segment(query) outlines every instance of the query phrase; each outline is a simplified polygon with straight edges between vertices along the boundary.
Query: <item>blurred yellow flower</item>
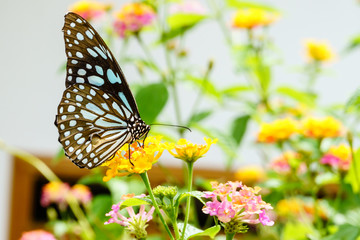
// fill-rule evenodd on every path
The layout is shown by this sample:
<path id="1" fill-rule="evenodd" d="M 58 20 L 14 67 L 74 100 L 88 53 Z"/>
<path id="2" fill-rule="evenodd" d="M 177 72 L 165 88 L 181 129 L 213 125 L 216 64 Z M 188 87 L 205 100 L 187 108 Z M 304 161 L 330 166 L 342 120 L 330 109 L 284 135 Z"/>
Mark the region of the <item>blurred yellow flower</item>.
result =
<path id="1" fill-rule="evenodd" d="M 318 61 L 323 62 L 328 61 L 334 58 L 334 53 L 332 49 L 329 44 L 324 41 L 308 40 L 305 42 L 307 55 L 310 60 L 314 61 Z"/>
<path id="2" fill-rule="evenodd" d="M 246 166 L 239 169 L 235 172 L 235 179 L 242 182 L 246 185 L 253 185 L 262 181 L 266 178 L 264 169 L 262 167 L 254 165 L 255 166 Z"/>
<path id="3" fill-rule="evenodd" d="M 108 181 L 112 178 L 116 176 L 126 176 L 132 174 L 138 174 L 142 173 L 151 169 L 153 164 L 156 163 L 159 158 L 162 154 L 164 150 L 169 148 L 170 144 L 161 142 L 161 136 L 150 136 L 145 139 L 144 147 L 140 147 L 137 142 L 132 143 L 130 150 L 130 160 L 129 157 L 129 147 L 127 143 L 118 151 L 113 159 L 102 164 L 102 166 L 107 166 L 108 168 L 106 171 L 106 176 L 104 176 L 103 181 Z"/>
<path id="4" fill-rule="evenodd" d="M 288 199 L 283 199 L 278 202 L 276 206 L 276 211 L 279 217 L 285 220 L 286 221 L 288 221 L 288 218 L 295 218 L 299 219 L 300 218 L 307 217 L 312 220 L 314 220 L 314 217 L 315 209 L 312 203 L 306 203 L 302 200 L 297 198 L 290 198 Z M 324 208 L 320 206 L 318 206 L 317 213 L 322 219 L 326 219 L 328 217 Z"/>
<path id="5" fill-rule="evenodd" d="M 175 153 L 171 150 L 169 150 L 170 154 L 171 154 L 176 158 L 178 158 L 187 162 L 194 162 L 203 156 L 209 149 L 211 145 L 216 143 L 217 139 L 211 140 L 213 139 L 208 138 L 204 138 L 204 139 L 206 143 L 207 144 L 203 145 L 194 144 L 189 141 L 185 139 L 180 139 L 174 147 Z"/>
<path id="6" fill-rule="evenodd" d="M 341 136 L 343 128 L 342 123 L 330 116 L 322 118 L 309 117 L 302 122 L 302 134 L 307 137 L 314 138 L 338 137 Z"/>
<path id="7" fill-rule="evenodd" d="M 45 207 L 49 206 L 51 203 L 55 203 L 59 205 L 62 209 L 65 208 L 67 204 L 66 199 L 69 193 L 70 189 L 70 188 L 69 184 L 58 181 L 54 181 L 46 184 L 42 187 L 41 204 L 44 208 Z"/>
<path id="8" fill-rule="evenodd" d="M 74 12 L 78 14 L 84 18 L 88 20 L 101 16 L 104 12 L 110 9 L 111 9 L 111 5 L 102 3 L 100 2 L 87 0 L 83 0 L 75 3 L 69 7 L 69 12 Z"/>
<path id="9" fill-rule="evenodd" d="M 260 142 L 271 143 L 279 141 L 283 141 L 288 139 L 294 134 L 298 132 L 298 122 L 293 119 L 289 118 L 285 118 L 283 119 L 279 119 L 274 121 L 270 123 L 263 123 L 261 124 L 257 139 L 259 143 Z"/>
<path id="10" fill-rule="evenodd" d="M 239 9 L 235 14 L 232 20 L 232 26 L 235 28 L 243 28 L 250 29 L 259 26 L 267 26 L 274 22 L 279 18 L 279 14 L 278 13 L 266 11 L 262 9 L 252 8 L 248 8 L 250 9 Z"/>

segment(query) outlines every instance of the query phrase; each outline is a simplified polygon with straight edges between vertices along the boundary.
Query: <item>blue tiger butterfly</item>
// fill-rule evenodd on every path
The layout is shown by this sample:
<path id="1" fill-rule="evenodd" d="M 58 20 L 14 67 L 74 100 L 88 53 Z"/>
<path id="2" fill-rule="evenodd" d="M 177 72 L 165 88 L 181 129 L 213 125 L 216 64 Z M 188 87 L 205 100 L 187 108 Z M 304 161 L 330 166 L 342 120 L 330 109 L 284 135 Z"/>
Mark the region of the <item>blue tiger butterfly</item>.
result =
<path id="1" fill-rule="evenodd" d="M 151 127 L 140 118 L 138 108 L 121 69 L 110 50 L 97 32 L 87 21 L 77 14 L 71 12 L 65 15 L 65 23 L 63 28 L 65 45 L 65 51 L 67 56 L 66 77 L 66 89 L 63 94 L 61 101 L 58 107 L 55 123 L 59 133 L 59 141 L 62 145 L 68 158 L 81 168 L 85 167 L 90 169 L 100 165 L 114 155 L 124 144 L 134 142 L 147 135 Z"/>

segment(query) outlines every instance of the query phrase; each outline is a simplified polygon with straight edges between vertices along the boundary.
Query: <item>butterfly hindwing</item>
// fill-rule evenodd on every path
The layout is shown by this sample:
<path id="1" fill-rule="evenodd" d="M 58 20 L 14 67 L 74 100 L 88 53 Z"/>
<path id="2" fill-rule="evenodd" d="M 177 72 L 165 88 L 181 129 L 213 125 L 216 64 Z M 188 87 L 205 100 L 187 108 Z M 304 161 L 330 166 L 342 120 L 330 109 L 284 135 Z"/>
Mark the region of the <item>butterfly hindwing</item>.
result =
<path id="1" fill-rule="evenodd" d="M 65 153 L 74 163 L 80 167 L 92 168 L 101 164 L 114 154 L 124 143 L 129 142 L 131 136 L 127 128 L 126 116 L 130 114 L 127 109 L 117 103 L 115 99 L 110 95 L 104 92 L 98 88 L 83 84 L 74 84 L 65 90 L 62 100 L 58 108 L 58 114 L 56 119 L 59 129 L 59 140 L 64 147 Z"/>
<path id="2" fill-rule="evenodd" d="M 103 40 L 93 27 L 84 19 L 78 15 L 71 12 L 65 15 L 65 23 L 63 28 L 66 54 L 68 58 L 67 63 L 66 87 L 76 83 L 85 83 L 102 89 L 102 90 L 111 94 L 120 101 L 127 105 L 128 110 L 133 112 L 135 116 L 139 117 L 138 109 L 135 101 L 120 67 L 116 61 L 113 55 Z"/>

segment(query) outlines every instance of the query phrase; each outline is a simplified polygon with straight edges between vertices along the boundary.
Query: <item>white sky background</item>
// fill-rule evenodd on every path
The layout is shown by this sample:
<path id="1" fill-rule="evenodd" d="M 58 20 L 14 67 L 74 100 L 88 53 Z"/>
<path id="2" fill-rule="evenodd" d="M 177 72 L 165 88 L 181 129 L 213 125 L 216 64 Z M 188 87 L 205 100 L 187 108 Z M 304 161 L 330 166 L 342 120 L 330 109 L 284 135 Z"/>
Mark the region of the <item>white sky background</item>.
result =
<path id="1" fill-rule="evenodd" d="M 59 67 L 65 60 L 64 46 L 62 32 L 63 18 L 68 6 L 73 1 L 48 1 L 44 0 L 30 1 L 23 1 L 1 0 L 0 17 L 1 32 L 0 39 L 0 138 L 13 145 L 35 153 L 53 154 L 59 149 L 57 130 L 53 124 L 57 107 L 63 92 L 65 77 L 64 73 L 59 74 Z M 302 42 L 304 38 L 327 39 L 337 53 L 343 50 L 351 37 L 360 32 L 360 5 L 354 0 L 341 1 L 335 0 L 288 0 L 284 1 L 276 0 L 268 1 L 279 8 L 283 13 L 282 19 L 271 28 L 271 34 L 282 55 L 285 64 L 275 69 L 275 83 L 286 83 L 300 86 L 299 81 L 301 77 L 294 72 L 294 67 L 301 65 L 304 61 Z M 206 23 L 197 28 L 187 39 L 189 49 L 191 53 L 191 62 L 199 66 L 204 66 L 207 58 L 214 58 L 216 63 L 212 78 L 226 85 L 233 81 L 233 63 L 217 25 Z M 360 56 L 358 50 L 329 66 L 330 74 L 319 79 L 315 88 L 320 94 L 320 101 L 323 105 L 339 102 L 344 103 L 360 84 Z M 11 163 L 8 156 L 0 152 L 0 180 L 2 192 L 0 196 L 0 239 L 6 239 L 7 229 L 9 192 L 10 188 Z M 223 159 L 221 151 L 215 149 L 198 165 L 216 168 L 223 166 Z M 251 150 L 241 151 L 244 162 L 239 162 L 237 166 L 246 162 L 258 162 L 259 155 Z M 254 132 L 249 132 L 243 149 L 252 148 Z M 128 65 L 123 69 L 130 83 L 135 71 Z M 220 116 L 213 120 L 217 124 L 226 124 Z M 128 49 L 128 53 L 140 51 L 135 47 Z M 168 104 L 167 111 L 172 111 L 172 105 Z M 190 138 L 203 141 L 196 135 Z M 118 1 L 117 6 L 121 5 L 124 1 Z"/>

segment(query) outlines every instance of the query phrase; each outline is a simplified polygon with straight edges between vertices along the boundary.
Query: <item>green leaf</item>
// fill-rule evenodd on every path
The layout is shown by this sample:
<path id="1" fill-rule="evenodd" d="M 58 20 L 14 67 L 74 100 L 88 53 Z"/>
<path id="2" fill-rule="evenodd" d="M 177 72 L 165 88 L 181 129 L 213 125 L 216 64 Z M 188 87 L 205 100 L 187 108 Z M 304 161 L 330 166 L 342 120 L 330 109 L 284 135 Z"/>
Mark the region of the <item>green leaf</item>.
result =
<path id="1" fill-rule="evenodd" d="M 357 110 L 358 112 L 360 108 L 360 88 L 356 90 L 356 91 L 350 98 L 347 102 L 345 106 L 345 110 L 348 111 L 352 110 L 353 109 Z"/>
<path id="2" fill-rule="evenodd" d="M 285 226 L 283 231 L 282 238 L 280 239 L 287 240 L 302 240 L 309 239 L 306 237 L 310 234 L 314 234 L 315 233 L 315 229 L 311 228 L 310 225 L 304 223 L 296 222 L 288 222 Z"/>
<path id="3" fill-rule="evenodd" d="M 121 204 L 121 209 L 125 208 L 126 207 L 138 206 L 143 205 L 148 205 L 150 204 L 146 201 L 142 199 L 136 198 L 132 198 L 124 200 Z"/>
<path id="4" fill-rule="evenodd" d="M 107 195 L 96 195 L 91 202 L 90 210 L 90 214 L 89 216 L 92 221 L 92 222 L 96 222 L 99 220 L 102 222 L 104 222 L 109 218 L 104 215 L 108 212 L 111 211 L 112 201 L 111 196 Z"/>
<path id="5" fill-rule="evenodd" d="M 213 239 L 221 229 L 221 228 L 219 225 L 209 228 L 205 230 L 202 230 L 193 226 L 189 224 L 188 223 L 185 230 L 185 234 L 184 239 L 189 239 L 195 237 L 201 236 L 205 236 L 209 237 Z M 177 224 L 179 229 L 183 229 L 183 223 L 179 223 Z"/>
<path id="6" fill-rule="evenodd" d="M 177 206 L 181 201 L 181 200 L 189 196 L 191 196 L 197 199 L 202 203 L 205 205 L 205 202 L 202 197 L 204 194 L 203 192 L 199 191 L 190 191 L 192 192 L 187 192 L 177 195 L 175 201 L 177 201 Z"/>
<path id="7" fill-rule="evenodd" d="M 360 45 L 360 35 L 356 35 L 358 36 L 353 37 L 350 41 L 349 45 L 347 46 L 346 51 L 349 51 L 354 50 L 354 49 L 359 47 Z"/>
<path id="8" fill-rule="evenodd" d="M 250 115 L 244 115 L 239 117 L 238 117 L 233 121 L 231 129 L 231 135 L 235 141 L 238 147 L 239 146 L 241 142 L 246 131 L 248 122 L 250 118 Z"/>
<path id="9" fill-rule="evenodd" d="M 271 68 L 268 66 L 264 65 L 260 65 L 260 62 L 259 62 L 255 65 L 254 72 L 255 74 L 258 79 L 262 89 L 265 94 L 268 90 L 270 85 L 271 79 Z"/>
<path id="10" fill-rule="evenodd" d="M 299 102 L 300 103 L 306 104 L 308 106 L 312 107 L 315 105 L 316 95 L 307 93 L 308 92 L 303 92 L 295 89 L 291 87 L 283 86 L 282 86 L 276 89 L 276 91 L 280 94 L 289 97 Z"/>
<path id="11" fill-rule="evenodd" d="M 204 93 L 210 96 L 214 97 L 218 100 L 222 99 L 221 98 L 221 93 L 217 90 L 216 86 L 209 81 L 209 79 L 207 79 L 196 77 L 188 74 L 186 79 L 189 80 L 202 89 L 203 93 Z"/>
<path id="12" fill-rule="evenodd" d="M 346 176 L 345 177 L 345 182 L 349 183 L 351 186 L 354 193 L 359 193 L 360 191 L 360 149 L 359 149 L 355 152 L 354 156 L 355 155 L 354 159 L 351 162 L 350 168 Z"/>
<path id="13" fill-rule="evenodd" d="M 54 157 L 53 156 L 52 163 L 56 164 L 58 163 L 63 159 L 64 159 L 65 156 L 64 149 L 61 147 Z"/>
<path id="14" fill-rule="evenodd" d="M 170 29 L 183 29 L 183 31 L 185 31 L 197 24 L 206 18 L 206 16 L 204 15 L 199 14 L 183 13 L 177 13 L 172 15 L 167 18 L 167 21 L 169 25 Z"/>
<path id="15" fill-rule="evenodd" d="M 189 121 L 189 124 L 187 125 L 190 125 L 195 122 L 199 122 L 205 119 L 211 115 L 213 111 L 209 110 L 208 111 L 204 111 L 198 112 L 192 115 Z"/>
<path id="16" fill-rule="evenodd" d="M 165 106 L 168 100 L 168 91 L 166 87 L 163 83 L 155 83 L 157 84 L 152 84 L 145 86 L 138 91 L 135 96 L 140 113 L 143 120 L 149 124 L 155 122 L 157 117 Z"/>
<path id="17" fill-rule="evenodd" d="M 235 97 L 240 93 L 247 91 L 249 91 L 253 90 L 253 87 L 249 86 L 237 85 L 236 86 L 232 86 L 224 89 L 222 90 L 221 91 L 222 94 L 229 97 Z"/>
<path id="18" fill-rule="evenodd" d="M 276 9 L 276 8 L 266 4 L 253 1 L 249 1 L 233 0 L 226 0 L 226 2 L 229 7 L 238 8 L 257 8 L 269 11 L 278 12 L 280 11 Z"/>
<path id="19" fill-rule="evenodd" d="M 360 234 L 360 230 L 359 226 L 355 226 L 348 224 L 343 224 L 345 225 L 340 225 L 338 231 L 334 234 L 330 236 L 323 238 L 323 240 L 357 240 Z"/>

